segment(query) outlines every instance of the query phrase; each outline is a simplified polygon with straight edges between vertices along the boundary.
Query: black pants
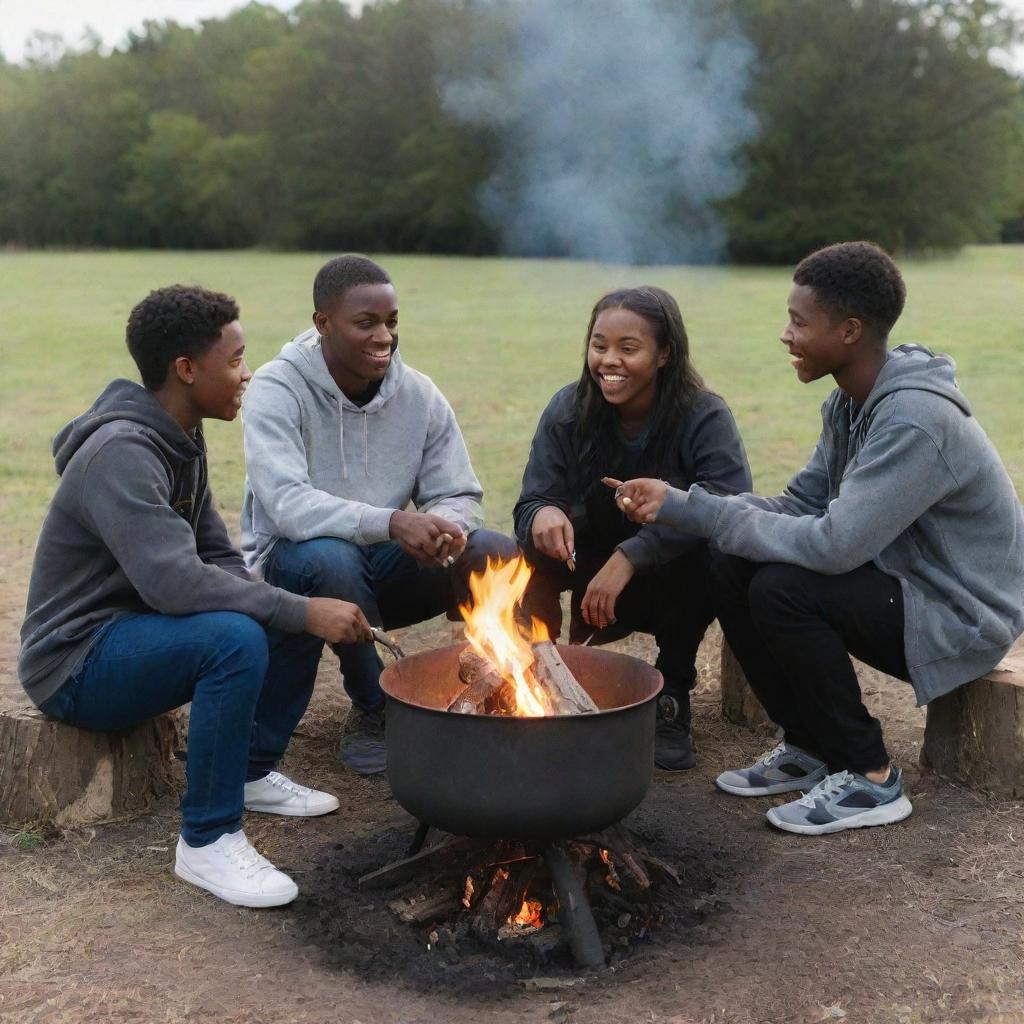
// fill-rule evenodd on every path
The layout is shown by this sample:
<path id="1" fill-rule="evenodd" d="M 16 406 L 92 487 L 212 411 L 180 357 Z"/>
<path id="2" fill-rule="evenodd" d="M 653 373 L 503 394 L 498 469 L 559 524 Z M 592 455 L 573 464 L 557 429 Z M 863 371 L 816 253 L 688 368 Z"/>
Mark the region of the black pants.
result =
<path id="1" fill-rule="evenodd" d="M 899 582 L 868 563 L 844 575 L 823 575 L 794 565 L 754 563 L 716 552 L 712 559 L 711 578 L 718 616 L 726 639 L 745 672 L 748 682 L 771 719 L 783 728 L 786 740 L 823 758 L 833 772 L 846 769 L 861 773 L 881 768 L 889 762 L 879 721 L 871 716 L 864 705 L 850 655 L 890 675 L 908 680 L 904 651 L 904 613 Z"/>
<path id="2" fill-rule="evenodd" d="M 655 665 L 664 677 L 664 693 L 674 696 L 679 703 L 681 725 L 690 726 L 689 691 L 696 682 L 695 658 L 700 643 L 714 616 L 708 578 L 710 558 L 706 544 L 701 543 L 686 554 L 666 564 L 637 572 L 616 600 L 615 623 L 598 632 L 582 619 L 581 604 L 589 583 L 615 550 L 591 548 L 577 537 L 577 568 L 571 573 L 563 563 L 539 553 L 529 543 L 525 555 L 535 570 L 523 601 L 524 611 L 542 620 L 553 637 L 558 637 L 562 624 L 560 593 L 571 590 L 569 643 L 581 643 L 593 634 L 591 646 L 611 642 L 636 631 L 653 634 L 659 651 Z"/>

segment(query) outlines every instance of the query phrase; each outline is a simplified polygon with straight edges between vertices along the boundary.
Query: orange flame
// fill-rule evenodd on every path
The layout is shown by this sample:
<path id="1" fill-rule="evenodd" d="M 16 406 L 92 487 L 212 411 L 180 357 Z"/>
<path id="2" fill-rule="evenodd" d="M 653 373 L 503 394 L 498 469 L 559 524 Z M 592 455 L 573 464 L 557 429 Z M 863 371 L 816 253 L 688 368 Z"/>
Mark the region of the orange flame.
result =
<path id="1" fill-rule="evenodd" d="M 488 560 L 486 569 L 470 575 L 468 583 L 472 601 L 459 607 L 466 624 L 465 637 L 475 652 L 492 663 L 502 677 L 515 685 L 516 715 L 537 717 L 554 714 L 548 694 L 537 683 L 531 669 L 535 659 L 531 644 L 548 640 L 548 633 L 543 623 L 534 617 L 528 627 L 516 620 L 515 610 L 520 604 L 532 572 L 522 555 L 508 561 Z"/>
<path id="2" fill-rule="evenodd" d="M 541 901 L 533 899 L 524 899 L 521 908 L 517 914 L 509 918 L 509 923 L 524 928 L 539 928 L 543 925 Z"/>

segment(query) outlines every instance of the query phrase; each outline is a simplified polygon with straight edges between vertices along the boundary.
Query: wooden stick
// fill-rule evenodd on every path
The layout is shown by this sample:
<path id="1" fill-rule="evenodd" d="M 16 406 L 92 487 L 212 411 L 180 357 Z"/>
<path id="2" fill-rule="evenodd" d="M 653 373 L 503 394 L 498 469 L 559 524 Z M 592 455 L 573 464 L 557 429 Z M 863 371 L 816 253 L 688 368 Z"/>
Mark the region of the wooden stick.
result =
<path id="1" fill-rule="evenodd" d="M 484 840 L 462 837 L 458 837 L 426 848 L 411 857 L 401 859 L 360 877 L 357 883 L 358 889 L 370 888 L 383 884 L 391 884 L 412 873 L 424 862 L 437 857 L 486 846 L 488 842 Z"/>
<path id="2" fill-rule="evenodd" d="M 536 660 L 533 666 L 534 676 L 552 697 L 558 714 L 570 714 L 593 713 L 599 710 L 596 704 L 584 688 L 580 685 L 566 665 L 551 640 L 532 645 Z"/>

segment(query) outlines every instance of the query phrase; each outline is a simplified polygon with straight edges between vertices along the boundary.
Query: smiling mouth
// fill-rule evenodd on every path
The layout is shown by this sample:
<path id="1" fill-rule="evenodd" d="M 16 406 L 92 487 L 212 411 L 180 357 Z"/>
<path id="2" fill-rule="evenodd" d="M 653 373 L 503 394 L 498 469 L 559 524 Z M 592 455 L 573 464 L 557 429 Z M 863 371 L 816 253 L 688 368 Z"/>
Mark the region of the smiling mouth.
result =
<path id="1" fill-rule="evenodd" d="M 609 374 L 598 374 L 602 382 L 608 384 L 616 384 L 623 383 L 628 379 L 625 375 Z"/>

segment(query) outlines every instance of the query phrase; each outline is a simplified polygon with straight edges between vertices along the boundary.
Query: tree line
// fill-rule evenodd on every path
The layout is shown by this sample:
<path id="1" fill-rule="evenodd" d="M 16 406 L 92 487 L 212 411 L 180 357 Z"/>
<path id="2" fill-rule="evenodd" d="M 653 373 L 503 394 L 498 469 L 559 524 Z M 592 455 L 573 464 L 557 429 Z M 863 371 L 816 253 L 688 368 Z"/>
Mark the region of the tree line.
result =
<path id="1" fill-rule="evenodd" d="M 481 56 L 470 52 L 499 7 L 479 0 L 382 0 L 354 15 L 340 0 L 307 0 L 288 13 L 257 2 L 196 29 L 150 21 L 111 54 L 92 43 L 73 50 L 42 39 L 22 65 L 0 62 L 0 245 L 184 248 L 245 246 L 477 254 L 503 251 L 501 228 L 489 219 L 479 197 L 502 155 L 501 125 L 459 120 L 445 107 L 440 82 L 468 61 L 479 74 Z M 743 261 L 789 262 L 820 244 L 847 237 L 870 237 L 895 251 L 927 251 L 1024 234 L 1024 104 L 1020 80 L 993 61 L 992 53 L 1012 41 L 1020 26 L 993 0 L 663 0 L 669 17 L 702 4 L 726 12 L 750 42 L 756 54 L 745 98 L 759 128 L 735 154 L 741 186 L 715 206 L 726 228 L 728 256 Z M 490 62 L 503 60 L 501 47 L 487 51 Z"/>

